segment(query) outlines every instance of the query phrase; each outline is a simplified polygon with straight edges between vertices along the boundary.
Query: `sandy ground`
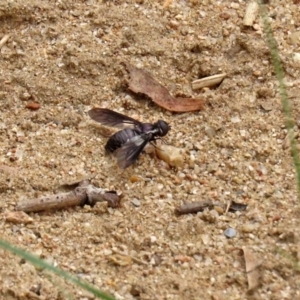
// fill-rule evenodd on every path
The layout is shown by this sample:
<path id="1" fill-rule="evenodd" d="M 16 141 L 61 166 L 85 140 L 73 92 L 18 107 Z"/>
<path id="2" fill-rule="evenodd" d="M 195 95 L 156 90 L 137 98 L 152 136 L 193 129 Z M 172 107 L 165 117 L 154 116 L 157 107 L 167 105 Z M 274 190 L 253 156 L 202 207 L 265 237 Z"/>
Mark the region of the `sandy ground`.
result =
<path id="1" fill-rule="evenodd" d="M 0 49 L 0 177 L 1 237 L 39 256 L 121 299 L 300 299 L 300 276 L 290 260 L 280 254 L 279 249 L 286 251 L 295 261 L 299 261 L 299 211 L 295 178 L 276 80 L 263 33 L 263 25 L 257 17 L 253 27 L 244 27 L 243 22 L 247 1 L 170 1 L 93 1 L 73 1 L 1 0 L 0 5 L 0 38 L 11 35 Z M 154 155 L 143 153 L 137 163 L 124 171 L 118 169 L 114 157 L 105 156 L 104 147 L 107 139 L 101 135 L 102 127 L 87 116 L 86 112 L 94 105 L 113 109 L 144 121 L 163 119 L 171 123 L 172 129 L 166 137 L 167 142 L 183 150 L 184 166 L 179 169 L 170 168 Z M 25 262 L 4 250 L 0 250 L 0 299 L 64 299 L 70 295 L 75 299 L 94 299 L 91 295 Z M 85 206 L 41 213 L 31 213 L 32 224 L 12 223 L 5 220 L 7 212 L 13 211 L 18 201 L 51 194 L 64 184 L 80 181 L 89 177 L 95 186 L 120 191 L 124 194 L 122 208 L 112 209 L 101 203 L 92 208 Z M 294 110 L 296 137 L 299 132 L 299 105 L 300 7 L 297 1 L 271 0 L 267 7 L 272 28 L 275 33 L 284 67 L 290 100 Z M 128 91 L 123 61 L 149 71 L 176 96 L 205 98 L 205 111 L 189 113 L 169 113 L 142 96 L 137 96 Z M 219 209 L 179 216 L 173 210 L 186 201 L 208 200 L 228 203 L 233 200 L 248 205 L 247 211 L 223 214 Z M 192 91 L 192 80 L 224 72 L 228 76 L 217 88 Z M 253 253 L 257 263 L 256 276 L 260 284 L 249 293 L 243 248 Z M 234 238 L 228 240 L 223 233 L 230 226 L 238 232 Z M 25 107 L 36 101 L 41 106 L 37 111 Z"/>

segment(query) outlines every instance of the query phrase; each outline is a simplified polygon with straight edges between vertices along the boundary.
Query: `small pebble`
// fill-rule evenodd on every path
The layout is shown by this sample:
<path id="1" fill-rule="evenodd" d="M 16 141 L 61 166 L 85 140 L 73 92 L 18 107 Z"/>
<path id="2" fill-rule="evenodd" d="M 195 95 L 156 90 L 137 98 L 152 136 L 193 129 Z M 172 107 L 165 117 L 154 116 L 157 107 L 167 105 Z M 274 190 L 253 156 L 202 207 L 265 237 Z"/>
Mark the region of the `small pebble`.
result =
<path id="1" fill-rule="evenodd" d="M 261 103 L 261 108 L 265 111 L 267 112 L 272 110 L 273 108 L 273 107 L 272 103 L 268 102 L 265 102 Z"/>
<path id="2" fill-rule="evenodd" d="M 202 241 L 204 245 L 208 245 L 210 241 L 211 240 L 210 235 L 206 234 L 203 234 L 201 237 Z"/>
<path id="3" fill-rule="evenodd" d="M 230 7 L 234 9 L 238 9 L 240 7 L 239 3 L 232 3 L 231 2 Z"/>
<path id="4" fill-rule="evenodd" d="M 181 149 L 175 147 L 170 145 L 161 145 L 155 149 L 156 151 L 157 156 L 161 159 L 166 162 L 171 166 L 176 167 L 182 167 L 184 162 L 184 159 L 182 154 L 181 153 Z"/>
<path id="5" fill-rule="evenodd" d="M 229 13 L 225 12 L 221 12 L 223 13 L 220 13 L 219 17 L 220 15 L 220 19 L 221 18 L 225 20 L 227 20 L 231 17 Z"/>
<path id="6" fill-rule="evenodd" d="M 11 211 L 13 212 L 8 212 L 4 213 L 4 217 L 7 222 L 9 222 L 17 224 L 19 223 L 28 224 L 33 222 L 33 220 L 29 215 L 22 211 Z"/>
<path id="7" fill-rule="evenodd" d="M 36 102 L 30 102 L 25 106 L 27 109 L 34 110 L 38 110 L 40 108 L 40 104 Z"/>
<path id="8" fill-rule="evenodd" d="M 135 207 L 139 207 L 141 205 L 140 201 L 136 198 L 134 198 L 131 202 Z"/>
<path id="9" fill-rule="evenodd" d="M 130 178 L 130 181 L 133 183 L 137 182 L 142 180 L 142 177 L 136 175 L 132 175 Z"/>
<path id="10" fill-rule="evenodd" d="M 295 62 L 299 62 L 300 60 L 300 53 L 294 53 L 294 54 L 293 58 Z"/>
<path id="11" fill-rule="evenodd" d="M 73 10 L 75 11 L 71 11 L 71 14 L 75 17 L 79 17 L 81 14 L 82 13 L 78 10 Z"/>
<path id="12" fill-rule="evenodd" d="M 241 122 L 241 118 L 240 120 L 239 116 L 235 116 L 231 118 L 231 122 L 233 123 L 237 123 Z"/>
<path id="13" fill-rule="evenodd" d="M 150 235 L 150 241 L 152 244 L 156 242 L 157 241 L 157 237 L 152 235 L 151 237 Z"/>
<path id="14" fill-rule="evenodd" d="M 232 228 L 228 228 L 224 231 L 224 235 L 228 238 L 232 238 L 235 237 L 237 232 L 236 231 L 236 230 Z"/>
<path id="15" fill-rule="evenodd" d="M 245 233 L 249 233 L 254 231 L 257 227 L 255 224 L 243 224 L 241 227 L 241 231 Z"/>
<path id="16" fill-rule="evenodd" d="M 104 255 L 107 256 L 112 255 L 112 253 L 113 253 L 111 249 L 104 249 L 103 252 Z"/>
<path id="17" fill-rule="evenodd" d="M 206 126 L 205 130 L 204 130 L 207 136 L 211 138 L 215 136 L 216 135 L 216 131 L 213 127 L 207 126 Z"/>
<path id="18" fill-rule="evenodd" d="M 19 97 L 20 97 L 21 100 L 28 100 L 33 96 L 27 92 L 22 92 L 24 93 L 21 93 Z"/>

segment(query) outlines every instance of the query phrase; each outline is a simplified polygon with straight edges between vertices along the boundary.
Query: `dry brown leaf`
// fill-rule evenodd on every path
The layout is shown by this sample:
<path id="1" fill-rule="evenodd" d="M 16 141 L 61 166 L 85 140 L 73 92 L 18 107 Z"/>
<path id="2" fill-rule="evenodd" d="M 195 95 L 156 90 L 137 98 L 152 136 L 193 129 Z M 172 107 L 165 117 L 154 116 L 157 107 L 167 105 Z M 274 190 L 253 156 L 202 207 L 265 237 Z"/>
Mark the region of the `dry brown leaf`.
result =
<path id="1" fill-rule="evenodd" d="M 163 86 L 159 83 L 146 71 L 135 67 L 128 63 L 124 63 L 130 75 L 129 85 L 129 89 L 136 93 L 142 93 L 146 95 L 151 98 L 153 102 L 169 111 L 178 112 L 186 112 L 193 111 L 202 110 L 204 102 L 202 99 L 186 98 L 182 98 L 180 97 L 176 98 L 170 95 L 169 91 Z"/>
<path id="2" fill-rule="evenodd" d="M 248 282 L 248 292 L 251 292 L 259 286 L 260 282 L 260 272 L 258 268 L 261 265 L 262 261 L 257 258 L 247 247 L 243 247 L 242 249 L 243 249 L 245 261 L 246 270 Z"/>

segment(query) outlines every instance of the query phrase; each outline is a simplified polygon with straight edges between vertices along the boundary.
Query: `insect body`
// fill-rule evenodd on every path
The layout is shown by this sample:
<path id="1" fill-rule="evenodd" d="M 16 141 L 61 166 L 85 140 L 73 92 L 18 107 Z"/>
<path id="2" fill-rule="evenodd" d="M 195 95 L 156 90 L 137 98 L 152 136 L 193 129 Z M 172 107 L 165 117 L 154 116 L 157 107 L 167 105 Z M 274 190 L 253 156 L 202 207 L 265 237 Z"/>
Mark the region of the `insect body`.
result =
<path id="1" fill-rule="evenodd" d="M 117 157 L 119 167 L 126 168 L 135 162 L 148 142 L 154 141 L 166 135 L 170 129 L 169 125 L 164 120 L 159 120 L 155 123 L 143 123 L 129 117 L 108 109 L 94 108 L 87 112 L 92 119 L 104 125 L 115 127 L 122 127 L 122 125 L 127 124 L 131 125 L 131 127 L 120 130 L 110 137 L 105 147 L 106 150 L 110 152 L 115 152 Z"/>

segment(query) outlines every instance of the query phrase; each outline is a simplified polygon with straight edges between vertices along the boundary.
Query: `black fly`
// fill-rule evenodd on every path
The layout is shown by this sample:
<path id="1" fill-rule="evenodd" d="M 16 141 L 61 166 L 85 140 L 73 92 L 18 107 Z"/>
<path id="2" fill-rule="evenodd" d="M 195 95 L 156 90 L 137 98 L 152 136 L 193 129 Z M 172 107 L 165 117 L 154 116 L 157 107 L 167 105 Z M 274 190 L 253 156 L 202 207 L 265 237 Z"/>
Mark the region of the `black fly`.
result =
<path id="1" fill-rule="evenodd" d="M 122 128 L 122 125 L 127 124 L 131 125 L 131 128 L 126 128 L 117 132 L 109 138 L 105 147 L 108 152 L 115 152 L 119 167 L 125 169 L 135 162 L 148 142 L 154 141 L 166 135 L 170 129 L 170 127 L 164 120 L 158 120 L 155 124 L 147 123 L 143 123 L 114 111 L 108 109 L 98 108 L 93 108 L 87 113 L 91 118 L 103 125 Z"/>

